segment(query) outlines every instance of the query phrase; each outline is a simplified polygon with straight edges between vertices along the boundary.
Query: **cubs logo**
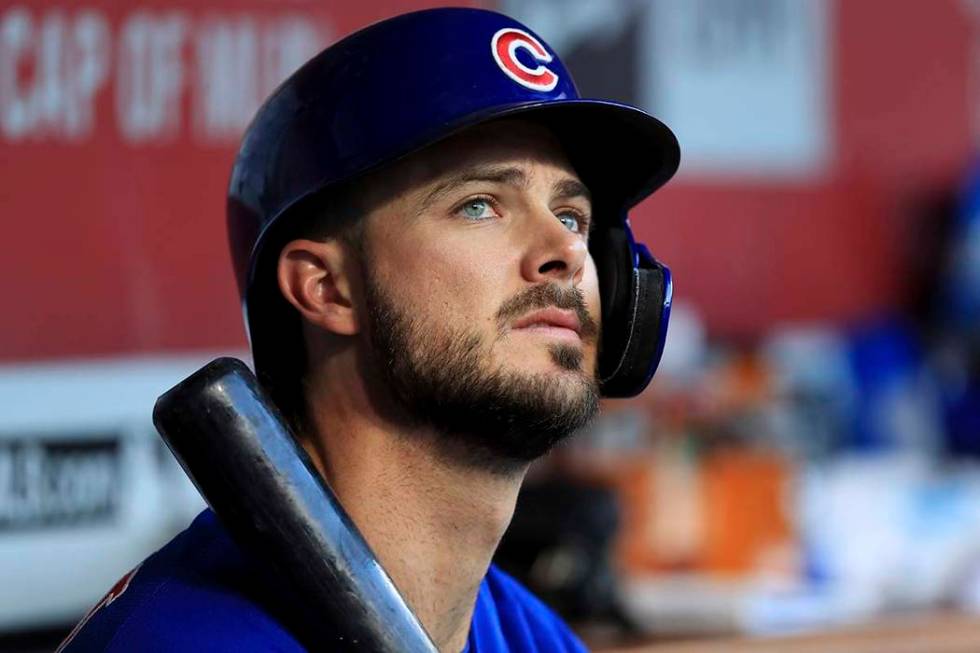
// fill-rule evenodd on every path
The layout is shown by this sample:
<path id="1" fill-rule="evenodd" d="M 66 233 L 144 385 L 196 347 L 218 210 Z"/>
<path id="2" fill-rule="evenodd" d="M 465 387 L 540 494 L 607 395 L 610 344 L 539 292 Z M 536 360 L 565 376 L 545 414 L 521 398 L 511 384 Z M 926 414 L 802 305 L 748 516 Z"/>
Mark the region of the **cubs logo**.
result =
<path id="1" fill-rule="evenodd" d="M 519 84 L 536 91 L 552 91 L 558 83 L 558 75 L 543 65 L 552 61 L 553 57 L 535 37 L 524 31 L 516 28 L 505 28 L 496 32 L 492 39 L 491 48 L 494 59 L 502 71 Z M 530 68 L 519 61 L 515 53 L 521 49 L 526 50 L 539 64 L 536 68 Z"/>

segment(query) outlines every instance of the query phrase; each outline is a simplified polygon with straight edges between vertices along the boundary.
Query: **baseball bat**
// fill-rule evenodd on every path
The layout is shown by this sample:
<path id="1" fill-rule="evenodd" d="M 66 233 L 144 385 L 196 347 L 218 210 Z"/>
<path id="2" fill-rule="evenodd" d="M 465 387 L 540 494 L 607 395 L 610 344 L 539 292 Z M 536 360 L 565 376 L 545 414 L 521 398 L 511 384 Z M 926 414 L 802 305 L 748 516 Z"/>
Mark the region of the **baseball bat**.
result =
<path id="1" fill-rule="evenodd" d="M 154 424 L 180 464 L 236 542 L 271 565 L 288 582 L 302 605 L 311 606 L 307 628 L 321 651 L 326 644 L 340 645 L 337 650 L 360 650 L 383 653 L 435 653 L 437 649 L 334 494 L 290 432 L 276 407 L 267 399 L 251 371 L 242 361 L 219 357 L 158 398 L 153 413 Z"/>

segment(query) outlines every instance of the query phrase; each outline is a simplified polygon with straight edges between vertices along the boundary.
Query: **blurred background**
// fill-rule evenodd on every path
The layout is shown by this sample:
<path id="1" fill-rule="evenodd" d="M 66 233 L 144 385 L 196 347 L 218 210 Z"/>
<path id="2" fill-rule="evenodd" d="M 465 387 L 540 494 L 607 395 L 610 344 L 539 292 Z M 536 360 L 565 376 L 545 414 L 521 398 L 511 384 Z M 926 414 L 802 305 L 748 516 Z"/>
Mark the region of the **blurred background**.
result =
<path id="1" fill-rule="evenodd" d="M 561 54 L 583 93 L 642 105 L 676 130 L 684 154 L 679 177 L 633 212 L 636 235 L 675 272 L 674 314 L 662 368 L 648 390 L 635 400 L 610 402 L 594 427 L 534 469 L 498 558 L 568 617 L 595 647 L 645 650 L 728 637 L 801 645 L 816 633 L 859 632 L 885 638 L 906 627 L 946 642 L 874 650 L 980 650 L 980 157 L 980 3 L 968 0 L 503 0 L 470 4 L 500 9 L 529 24 Z M 348 32 L 394 13 L 434 5 L 406 0 L 278 0 L 12 2 L 0 1 L 0 207 L 3 223 L 0 299 L 0 650 L 49 650 L 123 573 L 185 526 L 204 505 L 152 428 L 150 413 L 156 396 L 217 354 L 248 355 L 224 231 L 224 192 L 237 141 L 262 98 L 309 56 Z"/>

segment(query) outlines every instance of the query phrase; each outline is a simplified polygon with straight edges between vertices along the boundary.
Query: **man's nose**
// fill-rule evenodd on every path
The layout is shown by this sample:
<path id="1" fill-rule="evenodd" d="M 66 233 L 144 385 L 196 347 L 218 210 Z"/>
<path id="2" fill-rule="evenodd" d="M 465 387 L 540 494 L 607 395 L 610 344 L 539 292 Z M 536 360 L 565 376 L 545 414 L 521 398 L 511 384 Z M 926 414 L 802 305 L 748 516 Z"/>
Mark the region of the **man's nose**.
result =
<path id="1" fill-rule="evenodd" d="M 548 208 L 536 210 L 528 219 L 527 251 L 522 262 L 522 273 L 526 280 L 532 283 L 554 282 L 559 281 L 576 285 L 581 281 L 588 252 L 586 242 L 582 235 L 567 228 Z"/>

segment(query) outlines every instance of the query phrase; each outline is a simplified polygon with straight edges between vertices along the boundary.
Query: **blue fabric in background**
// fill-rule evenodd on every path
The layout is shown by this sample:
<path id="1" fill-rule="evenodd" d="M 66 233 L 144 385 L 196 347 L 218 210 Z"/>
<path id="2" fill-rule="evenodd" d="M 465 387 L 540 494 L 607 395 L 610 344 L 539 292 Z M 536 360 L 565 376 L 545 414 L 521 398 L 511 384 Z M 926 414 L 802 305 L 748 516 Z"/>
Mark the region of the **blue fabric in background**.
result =
<path id="1" fill-rule="evenodd" d="M 917 386 L 923 370 L 924 352 L 913 327 L 905 318 L 894 315 L 884 315 L 853 330 L 849 339 L 849 356 L 859 396 L 851 430 L 842 444 L 845 450 L 866 453 L 888 453 L 911 443 L 901 441 L 903 436 L 895 432 L 898 425 L 888 419 L 894 412 L 895 404 L 906 398 L 910 410 L 923 409 Z M 923 416 L 915 421 L 925 423 L 930 421 L 930 416 Z"/>

